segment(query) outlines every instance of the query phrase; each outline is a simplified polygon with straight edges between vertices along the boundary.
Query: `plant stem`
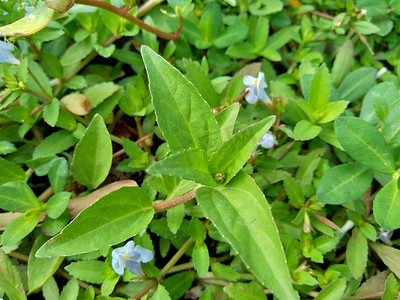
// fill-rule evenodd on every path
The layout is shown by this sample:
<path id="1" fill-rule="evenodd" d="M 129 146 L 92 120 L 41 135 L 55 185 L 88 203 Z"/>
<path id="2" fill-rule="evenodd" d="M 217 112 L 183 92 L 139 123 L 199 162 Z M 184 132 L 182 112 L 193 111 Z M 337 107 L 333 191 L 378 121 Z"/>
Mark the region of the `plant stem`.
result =
<path id="1" fill-rule="evenodd" d="M 194 198 L 195 196 L 195 188 L 187 193 L 162 202 L 157 203 L 153 204 L 154 209 L 155 211 L 155 213 L 174 207 L 178 205 L 186 202 Z"/>
<path id="2" fill-rule="evenodd" d="M 28 67 L 28 72 L 34 80 L 40 89 L 43 93 L 44 94 L 52 99 L 52 95 L 48 93 L 37 78 L 29 68 Z"/>
<path id="3" fill-rule="evenodd" d="M 52 187 L 51 186 L 47 188 L 43 193 L 38 196 L 38 200 L 41 202 L 44 202 L 50 198 L 54 193 L 54 191 Z"/>
<path id="4" fill-rule="evenodd" d="M 37 92 L 28 88 L 23 89 L 24 91 L 25 92 L 26 92 L 32 95 L 42 99 L 46 101 L 47 102 L 51 102 L 52 100 L 52 98 L 48 96 Z"/>
<path id="5" fill-rule="evenodd" d="M 146 13 L 159 4 L 160 4 L 164 1 L 162 0 L 150 0 L 146 2 L 138 9 L 137 16 L 139 18 L 146 14 Z"/>
<path id="6" fill-rule="evenodd" d="M 104 1 L 100 0 L 76 0 L 75 3 L 93 6 L 105 9 L 120 16 L 137 25 L 141 28 L 145 30 L 155 34 L 160 37 L 166 40 L 177 40 L 179 36 L 179 32 L 173 34 L 162 31 L 147 24 L 141 20 L 133 16 L 124 10 L 110 4 Z"/>

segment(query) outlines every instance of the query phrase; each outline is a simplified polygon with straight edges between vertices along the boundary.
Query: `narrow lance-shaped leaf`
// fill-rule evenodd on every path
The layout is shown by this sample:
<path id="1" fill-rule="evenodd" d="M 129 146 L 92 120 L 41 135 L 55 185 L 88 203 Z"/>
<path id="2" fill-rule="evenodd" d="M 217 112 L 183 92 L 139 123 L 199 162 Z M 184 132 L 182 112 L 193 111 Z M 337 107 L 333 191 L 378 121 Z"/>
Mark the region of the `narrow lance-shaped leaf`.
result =
<path id="1" fill-rule="evenodd" d="M 365 121 L 355 117 L 339 117 L 335 122 L 335 132 L 340 143 L 345 150 L 353 159 L 374 170 L 386 174 L 390 174 L 394 171 L 395 165 L 393 155 L 381 133 L 373 126 Z"/>
<path id="2" fill-rule="evenodd" d="M 12 263 L 9 257 L 0 249 L 0 288 L 4 290 L 9 299 L 18 300 L 22 300 L 27 299 L 25 294 L 23 285 L 18 271 L 16 267 Z"/>
<path id="3" fill-rule="evenodd" d="M 95 116 L 89 125 L 85 134 L 76 147 L 71 168 L 73 176 L 79 183 L 86 186 L 90 189 L 93 189 L 99 186 L 106 178 L 111 167 L 112 159 L 112 147 L 110 137 L 107 129 L 101 116 L 96 114 Z"/>
<path id="4" fill-rule="evenodd" d="M 197 199 L 205 214 L 213 223 L 225 238 L 238 253 L 244 262 L 259 281 L 270 289 L 278 297 L 285 300 L 298 299 L 298 296 L 293 289 L 283 249 L 280 240 L 278 232 L 269 208 L 268 203 L 263 194 L 252 179 L 245 172 L 241 171 L 226 186 L 214 188 L 208 187 L 200 187 L 196 192 Z"/>
<path id="5" fill-rule="evenodd" d="M 393 247 L 384 245 L 380 243 L 378 243 L 372 242 L 374 243 L 370 243 L 370 245 L 374 251 L 375 251 L 386 266 L 398 277 L 400 277 L 400 266 L 398 262 L 400 261 L 400 250 Z"/>
<path id="6" fill-rule="evenodd" d="M 390 230 L 400 228 L 400 221 L 399 217 L 400 213 L 400 195 L 398 187 L 398 179 L 394 179 L 386 184 L 377 194 L 374 200 L 373 205 L 373 209 L 375 218 L 378 224 L 385 228 Z"/>
<path id="7" fill-rule="evenodd" d="M 313 77 L 311 81 L 309 97 L 309 102 L 314 111 L 318 112 L 323 110 L 328 103 L 330 95 L 331 86 L 331 82 L 329 72 L 326 66 L 323 63 L 319 68 Z"/>
<path id="8" fill-rule="evenodd" d="M 41 247 L 36 254 L 37 257 L 45 257 L 66 256 L 89 252 L 121 242 L 133 236 L 145 228 L 152 219 L 154 214 L 152 202 L 145 192 L 138 187 L 123 187 L 104 196 L 92 205 L 83 211 L 59 234 L 54 237 Z"/>
<path id="9" fill-rule="evenodd" d="M 367 239 L 358 228 L 355 228 L 352 233 L 352 235 L 347 245 L 346 252 L 346 261 L 353 276 L 357 279 L 361 277 L 367 265 L 368 248 Z"/>
<path id="10" fill-rule="evenodd" d="M 150 90 L 158 124 L 172 151 L 176 152 L 191 148 L 199 148 L 211 153 L 218 149 L 221 142 L 221 137 L 218 125 L 210 108 L 198 91 L 180 72 L 147 46 L 143 46 L 141 50 L 144 62 L 148 73 Z"/>
<path id="11" fill-rule="evenodd" d="M 235 134 L 228 140 L 211 156 L 209 166 L 210 171 L 213 175 L 215 179 L 221 183 L 226 183 L 235 176 L 236 173 L 241 169 L 257 146 L 263 136 L 272 125 L 275 120 L 275 116 L 271 116 L 240 131 Z"/>

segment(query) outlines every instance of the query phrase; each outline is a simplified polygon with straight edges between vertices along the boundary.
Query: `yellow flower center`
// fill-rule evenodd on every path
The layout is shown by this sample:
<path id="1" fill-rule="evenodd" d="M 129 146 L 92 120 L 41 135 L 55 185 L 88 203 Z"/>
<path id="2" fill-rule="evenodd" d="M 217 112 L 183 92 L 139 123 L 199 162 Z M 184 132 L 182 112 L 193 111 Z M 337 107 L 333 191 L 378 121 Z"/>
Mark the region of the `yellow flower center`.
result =
<path id="1" fill-rule="evenodd" d="M 125 254 L 124 252 L 124 256 L 127 258 L 129 258 L 129 257 L 126 252 Z"/>
<path id="2" fill-rule="evenodd" d="M 253 80 L 254 84 L 257 85 L 257 80 Z"/>

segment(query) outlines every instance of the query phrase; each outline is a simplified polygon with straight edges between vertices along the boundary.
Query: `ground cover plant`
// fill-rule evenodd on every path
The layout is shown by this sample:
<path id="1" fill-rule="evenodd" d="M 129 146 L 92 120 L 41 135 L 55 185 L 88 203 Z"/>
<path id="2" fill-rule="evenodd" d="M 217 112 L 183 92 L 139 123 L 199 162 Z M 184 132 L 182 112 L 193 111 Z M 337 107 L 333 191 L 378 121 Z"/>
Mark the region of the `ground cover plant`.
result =
<path id="1" fill-rule="evenodd" d="M 1 0 L 0 5 L 0 141 L 0 298 L 5 299 L 321 299 L 397 299 L 399 292 L 400 262 L 400 186 L 399 182 L 400 128 L 399 76 L 400 70 L 400 0 L 248 0 L 202 1 L 180 0 L 137 2 L 130 0 Z"/>

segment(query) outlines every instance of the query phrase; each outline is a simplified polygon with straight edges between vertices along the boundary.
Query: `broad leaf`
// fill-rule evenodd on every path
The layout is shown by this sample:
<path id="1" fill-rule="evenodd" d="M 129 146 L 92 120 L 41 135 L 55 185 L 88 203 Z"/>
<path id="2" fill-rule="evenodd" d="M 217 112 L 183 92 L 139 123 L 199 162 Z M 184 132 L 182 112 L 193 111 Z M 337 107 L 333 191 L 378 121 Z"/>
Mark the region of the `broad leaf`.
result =
<path id="1" fill-rule="evenodd" d="M 298 299 L 298 297 L 293 289 L 284 253 L 282 247 L 277 229 L 272 217 L 268 203 L 263 194 L 254 182 L 245 172 L 241 171 L 232 180 L 227 186 L 215 188 L 205 187 L 200 187 L 196 192 L 197 199 L 205 214 L 210 219 L 220 232 L 231 245 L 234 250 L 238 252 L 243 261 L 260 282 L 268 287 L 278 297 L 282 299 Z"/>
<path id="2" fill-rule="evenodd" d="M 0 180 L 5 182 L 23 180 L 25 177 L 25 171 L 18 165 L 1 157 L 0 158 L 0 171 L 1 169 L 0 176 Z"/>
<path id="3" fill-rule="evenodd" d="M 100 261 L 96 261 L 90 260 L 92 261 L 81 261 L 73 262 L 64 268 L 71 274 L 71 275 L 79 279 L 90 283 L 97 284 L 102 284 L 105 279 L 101 274 L 107 270 L 106 262 Z"/>
<path id="4" fill-rule="evenodd" d="M 38 258 L 34 256 L 36 252 L 49 238 L 42 234 L 37 239 L 31 250 L 29 257 L 28 268 L 28 286 L 30 292 L 34 292 L 40 289 L 43 285 L 56 271 L 62 262 L 64 257 L 44 258 Z"/>
<path id="5" fill-rule="evenodd" d="M 375 218 L 378 224 L 384 228 L 389 229 L 395 229 L 400 228 L 400 221 L 399 217 L 400 213 L 400 192 L 398 186 L 398 180 L 394 179 L 384 186 L 377 194 L 374 200 L 373 205 L 373 209 Z"/>
<path id="6" fill-rule="evenodd" d="M 240 131 L 235 134 L 220 147 L 210 158 L 209 167 L 211 173 L 218 182 L 223 183 L 229 182 L 247 161 L 259 142 L 263 136 L 272 125 L 275 120 L 275 116 L 271 116 Z"/>
<path id="7" fill-rule="evenodd" d="M 394 171 L 395 165 L 393 155 L 381 133 L 373 126 L 365 121 L 354 117 L 339 117 L 335 122 L 335 132 L 340 143 L 347 153 L 356 161 L 361 163 L 365 166 L 382 173 L 386 174 L 390 174 Z"/>
<path id="8" fill-rule="evenodd" d="M 99 186 L 106 178 L 111 167 L 112 159 L 112 147 L 110 137 L 107 129 L 101 116 L 100 115 L 96 115 L 89 125 L 85 134 L 81 140 L 77 145 L 74 154 L 71 170 L 74 178 L 81 184 L 86 186 L 90 189 L 93 189 Z"/>
<path id="9" fill-rule="evenodd" d="M 40 207 L 40 203 L 35 195 L 31 189 L 26 183 L 22 182 L 18 182 L 8 186 L 4 185 L 0 187 L 0 208 L 8 211 L 25 212 L 27 209 Z"/>
<path id="10" fill-rule="evenodd" d="M 360 198 L 371 183 L 373 176 L 373 171 L 358 163 L 337 165 L 327 171 L 323 176 L 317 187 L 317 199 L 322 202 L 330 204 L 341 204 L 354 201 Z"/>
<path id="11" fill-rule="evenodd" d="M 48 156 L 57 154 L 62 152 L 68 149 L 76 144 L 77 140 L 72 134 L 72 133 L 66 130 L 59 130 L 47 136 L 35 149 L 33 153 L 33 157 L 34 159 Z"/>
<path id="12" fill-rule="evenodd" d="M 196 244 L 193 249 L 192 256 L 194 267 L 195 269 L 198 273 L 200 277 L 204 278 L 206 274 L 208 271 L 210 264 L 210 258 L 207 246 L 204 242 L 200 242 L 202 243 L 196 243 Z"/>
<path id="13" fill-rule="evenodd" d="M 23 36 L 30 35 L 40 30 L 48 24 L 52 18 L 54 11 L 46 6 L 42 6 L 34 11 L 30 14 L 12 23 L 5 26 L 0 27 L 0 35 L 7 36 Z"/>
<path id="14" fill-rule="evenodd" d="M 400 121 L 399 123 L 400 117 L 400 102 L 398 102 L 391 108 L 388 114 L 386 119 L 383 124 L 382 131 L 383 136 L 384 136 L 386 141 L 392 148 L 396 148 L 400 146 Z"/>
<path id="15" fill-rule="evenodd" d="M 210 108 L 201 96 L 198 91 L 180 72 L 147 46 L 143 46 L 141 50 L 144 62 L 148 73 L 150 90 L 158 124 L 172 151 L 176 152 L 191 148 L 199 148 L 211 153 L 218 149 L 221 143 L 221 139 L 219 127 Z"/>
<path id="16" fill-rule="evenodd" d="M 393 247 L 384 245 L 379 243 L 369 243 L 372 248 L 377 254 L 386 266 L 398 277 L 400 277 L 400 266 L 398 262 L 399 262 L 400 258 L 400 250 L 397 249 Z"/>
<path id="17" fill-rule="evenodd" d="M 342 278 L 335 281 L 326 286 L 318 295 L 315 299 L 316 300 L 327 300 L 342 299 L 342 297 L 346 287 L 346 279 Z"/>
<path id="18" fill-rule="evenodd" d="M 352 102 L 358 99 L 364 95 L 369 89 L 375 85 L 376 79 L 376 69 L 372 67 L 362 67 L 347 75 L 339 86 L 338 91 L 340 95 L 340 98 Z"/>
<path id="19" fill-rule="evenodd" d="M 314 75 L 311 81 L 309 96 L 309 102 L 314 111 L 322 111 L 328 103 L 330 96 L 331 84 L 330 75 L 327 68 L 324 64 L 319 67 L 317 71 Z"/>
<path id="20" fill-rule="evenodd" d="M 347 245 L 346 252 L 346 262 L 353 276 L 357 279 L 361 277 L 367 265 L 368 250 L 368 246 L 366 237 L 362 234 L 358 228 L 356 228 L 352 231 L 352 235 Z"/>
<path id="21" fill-rule="evenodd" d="M 83 211 L 59 234 L 54 237 L 41 247 L 36 254 L 37 257 L 48 257 L 73 255 L 92 251 L 121 242 L 135 235 L 145 228 L 152 219 L 154 214 L 151 200 L 143 190 L 138 187 L 123 187 L 104 196 L 92 205 Z"/>
<path id="22" fill-rule="evenodd" d="M 353 58 L 353 50 L 354 48 L 352 40 L 348 39 L 347 39 L 339 49 L 334 62 L 333 65 L 331 74 L 332 76 L 332 83 L 334 86 L 338 86 L 349 71 L 352 64 Z"/>
<path id="23" fill-rule="evenodd" d="M 381 300 L 389 300 L 396 299 L 398 295 L 399 291 L 399 289 L 397 281 L 394 275 L 392 274 L 390 274 L 385 283 L 385 289 L 383 294 Z"/>
<path id="24" fill-rule="evenodd" d="M 221 111 L 216 115 L 216 119 L 220 128 L 221 136 L 223 141 L 225 141 L 231 138 L 233 133 L 234 126 L 239 112 L 240 107 L 240 103 L 234 103 Z"/>
<path id="25" fill-rule="evenodd" d="M 5 291 L 6 295 L 11 299 L 16 300 L 26 300 L 27 298 L 25 294 L 23 285 L 21 280 L 20 275 L 17 269 L 13 264 L 8 256 L 0 248 L 0 288 Z"/>
<path id="26" fill-rule="evenodd" d="M 155 163 L 149 167 L 149 173 L 156 173 L 173 176 L 194 181 L 200 183 L 207 185 L 216 186 L 217 184 L 216 182 L 210 174 L 208 170 L 208 165 L 207 156 L 206 152 L 200 149 L 194 148 L 196 149 L 189 149 L 179 152 L 160 161 Z"/>
<path id="27" fill-rule="evenodd" d="M 320 133 L 322 129 L 320 126 L 313 124 L 307 120 L 301 120 L 301 121 L 297 123 L 294 129 L 294 135 L 296 140 L 304 141 L 313 139 L 314 138 Z"/>

